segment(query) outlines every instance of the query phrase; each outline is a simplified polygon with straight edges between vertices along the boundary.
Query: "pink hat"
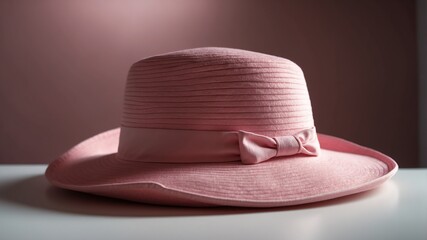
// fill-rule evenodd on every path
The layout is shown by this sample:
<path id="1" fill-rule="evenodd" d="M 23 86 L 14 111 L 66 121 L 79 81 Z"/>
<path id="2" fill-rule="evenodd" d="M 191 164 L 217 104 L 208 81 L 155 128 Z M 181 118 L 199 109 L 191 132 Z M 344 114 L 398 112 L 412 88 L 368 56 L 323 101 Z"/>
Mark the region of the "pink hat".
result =
<path id="1" fill-rule="evenodd" d="M 326 200 L 360 192 L 375 188 L 395 174 L 398 168 L 396 162 L 384 154 L 339 138 L 316 133 L 308 91 L 302 70 L 295 63 L 283 58 L 242 50 L 222 48 L 199 48 L 174 52 L 144 59 L 132 65 L 128 75 L 121 127 L 102 133 L 82 142 L 65 153 L 49 165 L 45 175 L 53 185 L 67 189 L 111 197 L 147 203 L 192 206 L 212 206 L 219 205 L 253 207 L 274 207 L 301 204 Z"/>

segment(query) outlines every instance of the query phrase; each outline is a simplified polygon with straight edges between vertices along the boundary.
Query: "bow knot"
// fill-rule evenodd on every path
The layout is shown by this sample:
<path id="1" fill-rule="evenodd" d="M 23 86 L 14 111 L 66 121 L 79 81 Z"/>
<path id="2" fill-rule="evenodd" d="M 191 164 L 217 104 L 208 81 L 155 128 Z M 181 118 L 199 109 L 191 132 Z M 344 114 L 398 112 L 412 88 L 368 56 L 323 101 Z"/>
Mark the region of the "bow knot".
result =
<path id="1" fill-rule="evenodd" d="M 299 132 L 293 135 L 287 136 L 280 136 L 272 138 L 267 136 L 244 131 L 239 131 L 239 144 L 241 161 L 245 164 L 255 164 L 260 163 L 275 157 L 284 156 L 289 156 L 301 153 L 302 154 L 317 156 L 320 151 L 320 147 L 315 129 L 314 127 Z"/>

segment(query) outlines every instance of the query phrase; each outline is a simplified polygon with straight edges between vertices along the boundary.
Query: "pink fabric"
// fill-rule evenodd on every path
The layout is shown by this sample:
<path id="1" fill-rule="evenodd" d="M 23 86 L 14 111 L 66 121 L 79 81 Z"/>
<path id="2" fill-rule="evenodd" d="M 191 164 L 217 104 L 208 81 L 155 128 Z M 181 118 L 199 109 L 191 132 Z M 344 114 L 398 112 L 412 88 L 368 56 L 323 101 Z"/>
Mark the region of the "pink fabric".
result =
<path id="1" fill-rule="evenodd" d="M 317 156 L 320 151 L 320 147 L 317 138 L 316 132 L 314 128 L 309 128 L 311 129 L 304 130 L 290 136 L 277 136 L 273 138 L 244 131 L 239 131 L 239 137 L 240 157 L 242 162 L 246 164 L 255 164 L 260 163 L 275 157 L 288 156 L 294 155 L 299 153 L 308 155 Z"/>
<path id="2" fill-rule="evenodd" d="M 277 157 L 294 155 L 299 153 L 309 155 L 317 155 L 320 148 L 316 135 L 315 127 L 305 130 L 289 136 L 278 136 L 273 138 L 245 131 L 203 131 L 181 130 L 132 128 L 122 127 L 118 153 L 118 157 L 124 160 L 147 162 L 182 163 L 215 162 L 241 161 L 245 164 L 256 164 Z"/>
<path id="3" fill-rule="evenodd" d="M 269 55 L 242 50 L 222 48 L 199 48 L 174 52 L 144 59 L 132 65 L 127 78 L 121 128 L 99 134 L 75 146 L 49 165 L 46 175 L 50 182 L 59 187 L 78 191 L 148 203 L 197 206 L 225 205 L 251 207 L 268 207 L 285 206 L 320 201 L 365 191 L 376 187 L 394 175 L 398 167 L 390 157 L 371 149 L 337 138 L 316 134 L 309 94 L 302 70 L 290 60 Z"/>
<path id="4" fill-rule="evenodd" d="M 238 141 L 236 132 L 228 131 L 201 131 L 181 130 L 159 129 L 137 128 L 121 127 L 120 142 L 118 149 L 118 156 L 120 159 L 140 162 L 175 163 L 206 162 L 227 162 L 239 160 L 239 156 Z"/>

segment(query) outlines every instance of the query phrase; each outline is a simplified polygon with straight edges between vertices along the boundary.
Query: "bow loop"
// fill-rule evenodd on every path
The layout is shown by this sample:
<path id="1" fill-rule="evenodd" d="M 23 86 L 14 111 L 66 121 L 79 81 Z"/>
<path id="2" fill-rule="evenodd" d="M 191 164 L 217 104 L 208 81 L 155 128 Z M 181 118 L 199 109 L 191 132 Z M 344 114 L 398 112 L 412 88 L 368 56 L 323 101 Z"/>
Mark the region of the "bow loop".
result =
<path id="1" fill-rule="evenodd" d="M 300 144 L 300 148 L 299 153 L 303 153 L 303 154 L 315 156 L 319 155 L 320 151 L 320 145 L 318 141 L 316 132 L 314 128 L 308 130 L 302 131 L 294 135 L 294 136 L 299 143 Z"/>
<path id="2" fill-rule="evenodd" d="M 289 156 L 301 153 L 308 155 L 317 156 L 320 150 L 320 146 L 318 141 L 316 132 L 314 126 L 313 128 L 307 129 L 290 136 L 280 136 L 272 138 L 267 136 L 244 131 L 239 131 L 239 145 L 241 161 L 245 164 L 255 164 L 260 163 L 275 157 L 284 156 Z"/>

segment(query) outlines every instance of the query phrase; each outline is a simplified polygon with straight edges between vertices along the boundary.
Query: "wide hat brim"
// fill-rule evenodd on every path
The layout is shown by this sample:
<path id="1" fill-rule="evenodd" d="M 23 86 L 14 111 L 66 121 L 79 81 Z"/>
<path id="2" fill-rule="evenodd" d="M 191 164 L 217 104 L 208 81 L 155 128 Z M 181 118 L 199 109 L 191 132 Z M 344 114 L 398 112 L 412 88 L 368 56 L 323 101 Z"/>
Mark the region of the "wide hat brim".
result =
<path id="1" fill-rule="evenodd" d="M 74 147 L 50 164 L 46 171 L 46 176 L 53 185 L 67 189 L 99 195 L 146 203 L 188 206 L 229 206 L 252 207 L 274 207 L 295 205 L 321 201 L 357 193 L 375 188 L 395 174 L 398 166 L 391 158 L 379 152 L 336 137 L 318 134 L 318 138 L 321 146 L 321 152 L 318 157 L 298 155 L 276 159 L 253 165 L 245 165 L 239 162 L 211 163 L 153 163 L 119 160 L 116 156 L 119 141 L 120 129 L 113 129 L 90 138 Z"/>

